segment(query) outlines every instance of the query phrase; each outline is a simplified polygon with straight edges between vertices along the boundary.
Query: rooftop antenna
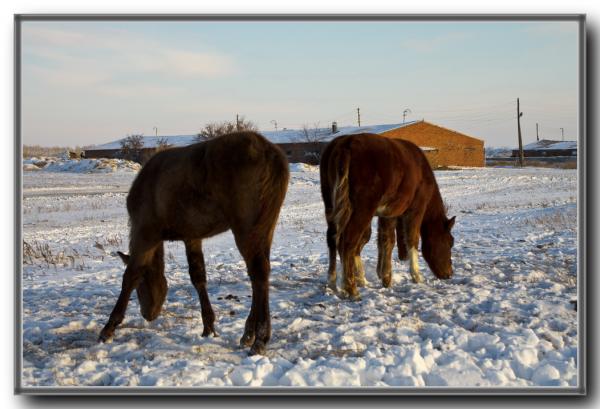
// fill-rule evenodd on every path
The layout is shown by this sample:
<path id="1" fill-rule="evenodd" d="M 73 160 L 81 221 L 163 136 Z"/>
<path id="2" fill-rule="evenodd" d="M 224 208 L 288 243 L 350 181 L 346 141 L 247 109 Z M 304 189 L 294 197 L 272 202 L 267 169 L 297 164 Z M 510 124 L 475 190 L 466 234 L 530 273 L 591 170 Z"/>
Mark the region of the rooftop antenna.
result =
<path id="1" fill-rule="evenodd" d="M 275 131 L 277 132 L 278 128 L 278 125 L 276 120 L 273 120 L 269 121 L 273 124 L 274 124 Z"/>
<path id="2" fill-rule="evenodd" d="M 413 112 L 408 108 L 404 110 L 403 113 L 403 123 L 405 123 L 406 114 L 409 113 Z"/>

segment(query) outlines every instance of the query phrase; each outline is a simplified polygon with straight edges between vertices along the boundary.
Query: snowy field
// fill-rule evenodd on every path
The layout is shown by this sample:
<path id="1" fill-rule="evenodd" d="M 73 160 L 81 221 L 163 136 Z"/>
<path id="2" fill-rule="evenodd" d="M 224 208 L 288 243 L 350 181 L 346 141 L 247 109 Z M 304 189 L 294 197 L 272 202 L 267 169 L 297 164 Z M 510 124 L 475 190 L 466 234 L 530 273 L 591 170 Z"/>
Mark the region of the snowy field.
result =
<path id="1" fill-rule="evenodd" d="M 391 289 L 383 289 L 376 276 L 376 220 L 373 237 L 362 253 L 369 285 L 361 290 L 362 302 L 344 301 L 325 289 L 327 262 L 324 212 L 320 196 L 318 168 L 292 164 L 291 182 L 273 241 L 271 288 L 272 339 L 266 356 L 250 356 L 238 346 L 250 305 L 250 287 L 244 264 L 229 232 L 204 241 L 210 299 L 217 316 L 216 327 L 219 337 L 201 338 L 202 327 L 198 297 L 189 280 L 184 247 L 179 241 L 165 244 L 166 272 L 169 290 L 162 314 L 151 324 L 142 319 L 134 292 L 124 323 L 117 329 L 112 344 L 95 342 L 119 294 L 123 265 L 113 252 L 128 249 L 128 229 L 124 198 L 136 171 L 116 167 L 116 171 L 88 173 L 25 171 L 23 179 L 23 353 L 22 386 L 34 386 L 297 386 L 406 387 L 443 386 L 486 387 L 577 386 L 578 344 L 577 312 L 572 301 L 577 298 L 577 171 L 541 168 L 510 169 L 490 168 L 435 172 L 450 214 L 457 216 L 453 257 L 455 276 L 446 282 L 434 278 L 421 256 L 420 265 L 425 281 L 419 285 L 411 283 L 407 264 L 393 260 L 394 282 Z"/>

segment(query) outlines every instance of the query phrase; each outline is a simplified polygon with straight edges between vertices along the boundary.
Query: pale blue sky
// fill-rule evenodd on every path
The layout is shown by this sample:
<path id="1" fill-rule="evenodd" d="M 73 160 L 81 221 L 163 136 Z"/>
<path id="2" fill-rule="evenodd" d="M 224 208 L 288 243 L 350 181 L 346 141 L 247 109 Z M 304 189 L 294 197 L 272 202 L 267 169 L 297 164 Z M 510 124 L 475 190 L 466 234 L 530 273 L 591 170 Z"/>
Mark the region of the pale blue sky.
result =
<path id="1" fill-rule="evenodd" d="M 523 133 L 526 144 L 535 140 L 535 122 L 540 123 L 540 137 L 560 140 L 562 126 L 567 140 L 577 138 L 578 86 L 578 28 L 575 22 L 140 22 L 24 22 L 22 28 L 22 114 L 23 143 L 47 145 L 83 145 L 109 142 L 135 132 L 153 136 L 155 125 L 161 135 L 194 134 L 208 122 L 234 119 L 236 112 L 257 123 L 262 130 L 273 130 L 272 120 L 277 120 L 279 129 L 318 125 L 356 125 L 356 108 L 361 107 L 361 121 L 364 125 L 402 122 L 402 112 L 409 107 L 408 120 L 423 119 L 481 138 L 490 146 L 516 146 L 516 97 L 521 99 Z"/>

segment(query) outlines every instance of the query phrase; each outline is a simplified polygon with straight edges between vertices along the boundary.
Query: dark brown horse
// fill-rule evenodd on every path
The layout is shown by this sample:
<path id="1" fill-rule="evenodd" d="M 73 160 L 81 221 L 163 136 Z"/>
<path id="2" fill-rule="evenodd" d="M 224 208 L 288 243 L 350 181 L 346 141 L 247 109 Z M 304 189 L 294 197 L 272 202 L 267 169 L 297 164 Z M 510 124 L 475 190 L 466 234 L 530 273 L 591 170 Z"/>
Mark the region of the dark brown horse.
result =
<path id="1" fill-rule="evenodd" d="M 132 290 L 137 291 L 142 316 L 150 322 L 159 315 L 167 293 L 167 283 L 164 275 L 163 240 L 184 240 L 191 280 L 199 295 L 204 330 L 202 336 L 215 335 L 214 324 L 215 319 L 206 288 L 206 275 L 202 246 L 203 239 L 231 229 L 237 246 L 246 263 L 252 286 L 252 304 L 240 345 L 251 346 L 251 353 L 264 353 L 271 334 L 269 303 L 270 248 L 275 227 L 286 192 L 289 177 L 288 162 L 281 150 L 259 134 L 251 132 L 238 132 L 189 146 L 161 151 L 151 158 L 134 181 L 127 198 L 127 208 L 130 219 L 130 256 L 120 254 L 127 265 L 123 278 L 121 293 L 106 325 L 101 332 L 99 340 L 105 341 L 112 336 L 116 327 L 122 322 Z"/>
<path id="2" fill-rule="evenodd" d="M 328 227 L 327 238 L 329 253 L 328 286 L 336 291 L 336 247 L 338 247 L 343 270 L 343 295 L 353 298 L 359 297 L 356 285 L 365 285 L 364 270 L 359 253 L 370 237 L 372 217 L 378 215 L 378 257 L 377 274 L 385 287 L 391 286 L 391 255 L 397 233 L 399 258 L 403 260 L 410 258 L 410 271 L 413 281 L 419 283 L 422 279 L 419 271 L 417 250 L 420 236 L 422 240 L 422 254 L 435 276 L 439 278 L 452 277 L 451 250 L 454 241 L 451 232 L 455 218 L 448 219 L 442 199 L 432 170 L 420 148 L 408 141 L 388 138 L 372 134 L 360 134 L 338 137 L 328 144 L 321 157 L 320 172 L 322 193 Z"/>

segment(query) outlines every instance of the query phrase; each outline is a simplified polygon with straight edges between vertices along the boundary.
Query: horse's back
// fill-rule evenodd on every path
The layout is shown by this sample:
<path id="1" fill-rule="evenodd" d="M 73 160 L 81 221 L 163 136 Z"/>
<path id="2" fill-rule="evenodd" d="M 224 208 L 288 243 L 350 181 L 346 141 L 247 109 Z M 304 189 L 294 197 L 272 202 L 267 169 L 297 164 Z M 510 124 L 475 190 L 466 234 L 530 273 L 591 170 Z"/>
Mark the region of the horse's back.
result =
<path id="1" fill-rule="evenodd" d="M 244 206 L 256 211 L 257 201 L 263 198 L 265 190 L 270 190 L 282 201 L 286 191 L 289 174 L 286 157 L 280 149 L 260 135 L 253 132 L 238 132 L 188 146 L 169 149 L 158 153 L 152 157 L 142 169 L 133 184 L 127 199 L 127 206 L 132 222 L 157 225 L 158 230 L 167 231 L 168 239 L 178 239 L 195 231 L 200 235 L 212 235 L 228 229 L 234 213 L 244 212 Z"/>
<path id="2" fill-rule="evenodd" d="M 336 181 L 342 171 L 341 164 L 348 160 L 348 175 L 350 190 L 350 199 L 356 206 L 360 202 L 367 203 L 383 215 L 387 214 L 390 210 L 388 205 L 393 204 L 396 212 L 401 211 L 409 204 L 417 189 L 421 186 L 429 186 L 430 181 L 433 177 L 426 158 L 420 148 L 409 141 L 389 138 L 373 134 L 358 134 L 344 136 L 334 139 L 327 147 L 323 155 L 321 175 L 323 193 L 326 209 L 331 199 Z"/>
<path id="3" fill-rule="evenodd" d="M 389 138 L 374 134 L 365 133 L 338 137 L 329 143 L 323 153 L 321 164 L 323 168 L 321 171 L 323 176 L 327 174 L 332 174 L 331 170 L 335 170 L 335 166 L 340 162 L 340 157 L 348 154 L 351 158 L 351 166 L 358 173 L 369 173 L 369 170 L 376 171 L 380 175 L 402 172 L 406 168 L 414 171 L 421 170 L 428 162 L 420 148 L 412 142 L 404 140 Z"/>

